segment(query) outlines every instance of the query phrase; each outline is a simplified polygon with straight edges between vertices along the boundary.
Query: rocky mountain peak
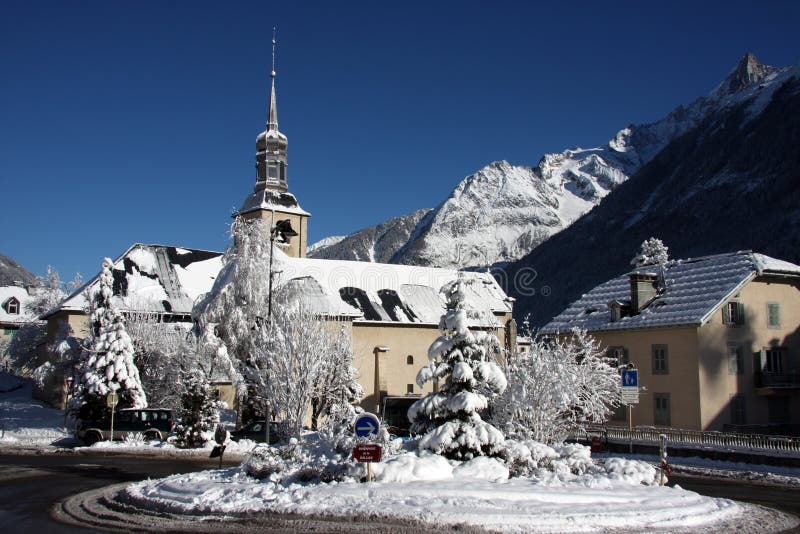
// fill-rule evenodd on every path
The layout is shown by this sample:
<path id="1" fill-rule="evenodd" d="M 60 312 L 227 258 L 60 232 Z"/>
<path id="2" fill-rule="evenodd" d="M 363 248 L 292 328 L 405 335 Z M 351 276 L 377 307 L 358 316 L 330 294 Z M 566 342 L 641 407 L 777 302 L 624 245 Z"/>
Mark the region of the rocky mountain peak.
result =
<path id="1" fill-rule="evenodd" d="M 756 57 L 752 52 L 748 52 L 742 58 L 736 67 L 723 82 L 721 87 L 725 90 L 727 94 L 734 94 L 743 90 L 766 77 L 777 69 L 774 67 L 760 63 Z"/>

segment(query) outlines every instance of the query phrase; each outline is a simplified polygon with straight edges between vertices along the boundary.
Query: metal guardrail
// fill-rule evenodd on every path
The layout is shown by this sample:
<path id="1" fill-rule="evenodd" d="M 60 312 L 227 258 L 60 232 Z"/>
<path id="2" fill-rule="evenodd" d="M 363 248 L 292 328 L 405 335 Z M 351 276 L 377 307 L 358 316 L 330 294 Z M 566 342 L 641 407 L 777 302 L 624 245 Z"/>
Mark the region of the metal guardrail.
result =
<path id="1" fill-rule="evenodd" d="M 634 442 L 638 443 L 659 444 L 661 435 L 666 435 L 670 446 L 683 445 L 740 451 L 776 452 L 785 455 L 800 455 L 800 438 L 751 434 L 740 434 L 705 431 L 699 431 L 653 427 L 637 427 L 632 430 L 623 427 L 605 426 L 586 427 L 586 435 L 593 435 L 602 434 L 607 440 L 624 443 Z"/>

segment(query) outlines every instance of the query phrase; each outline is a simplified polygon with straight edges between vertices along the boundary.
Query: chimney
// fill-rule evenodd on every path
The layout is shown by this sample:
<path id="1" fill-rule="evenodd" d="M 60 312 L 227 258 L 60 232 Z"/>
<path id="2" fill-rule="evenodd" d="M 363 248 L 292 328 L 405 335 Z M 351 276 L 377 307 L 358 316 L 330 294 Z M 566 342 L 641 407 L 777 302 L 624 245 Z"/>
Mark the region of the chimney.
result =
<path id="1" fill-rule="evenodd" d="M 630 274 L 631 300 L 631 315 L 638 315 L 650 302 L 658 296 L 658 274 L 650 272 L 634 272 Z"/>

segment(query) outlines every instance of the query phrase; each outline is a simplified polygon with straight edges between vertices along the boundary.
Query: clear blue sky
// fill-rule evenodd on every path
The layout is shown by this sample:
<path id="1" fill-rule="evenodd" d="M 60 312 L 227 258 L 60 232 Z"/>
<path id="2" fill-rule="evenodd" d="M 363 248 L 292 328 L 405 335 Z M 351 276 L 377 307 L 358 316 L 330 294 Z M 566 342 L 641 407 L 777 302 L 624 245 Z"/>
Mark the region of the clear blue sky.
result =
<path id="1" fill-rule="evenodd" d="M 534 166 L 543 153 L 604 143 L 625 125 L 656 120 L 672 109 L 712 90 L 748 50 L 773 66 L 798 63 L 800 2 L 423 2 L 182 2 L 4 1 L 0 6 L 0 177 L 2 204 L 0 250 L 39 275 L 52 264 L 66 281 L 78 270 L 87 278 L 98 271 L 103 256 L 116 257 L 135 241 L 219 250 L 226 248 L 228 218 L 254 186 L 254 141 L 265 124 L 269 78 L 271 27 L 278 26 L 278 101 L 280 128 L 289 138 L 289 185 L 311 217 L 310 240 L 348 232 L 442 201 L 462 178 L 496 159 Z"/>

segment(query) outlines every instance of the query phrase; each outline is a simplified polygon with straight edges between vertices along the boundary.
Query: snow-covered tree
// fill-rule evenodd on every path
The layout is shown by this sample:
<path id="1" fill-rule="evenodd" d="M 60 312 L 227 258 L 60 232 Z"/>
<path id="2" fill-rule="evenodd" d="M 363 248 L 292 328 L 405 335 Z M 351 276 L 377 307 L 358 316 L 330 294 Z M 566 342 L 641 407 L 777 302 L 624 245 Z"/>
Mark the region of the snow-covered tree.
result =
<path id="1" fill-rule="evenodd" d="M 207 436 L 214 430 L 219 422 L 219 415 L 222 404 L 216 397 L 215 390 L 209 383 L 205 373 L 199 371 L 191 372 L 187 382 L 186 389 L 181 398 L 180 423 L 175 429 L 177 445 L 182 448 L 196 448 L 205 446 Z"/>
<path id="2" fill-rule="evenodd" d="M 532 341 L 530 351 L 507 368 L 508 387 L 494 411 L 492 420 L 505 431 L 509 437 L 534 440 L 542 443 L 553 444 L 562 442 L 571 430 L 581 430 L 586 423 L 604 422 L 620 401 L 620 375 L 595 340 L 586 331 L 577 329 L 567 338 L 537 338 Z"/>
<path id="3" fill-rule="evenodd" d="M 282 423 L 288 435 L 298 435 L 309 414 L 319 420 L 336 412 L 349 409 L 344 405 L 360 400 L 363 393 L 356 380 L 356 372 L 352 365 L 352 350 L 347 329 L 318 315 L 308 308 L 301 295 L 283 290 L 276 291 L 272 317 L 264 329 L 265 348 L 251 359 L 245 373 L 254 373 L 249 382 L 259 385 L 255 388 L 255 396 L 263 403 L 268 403 L 273 418 Z"/>
<path id="4" fill-rule="evenodd" d="M 473 332 L 468 329 L 464 282 L 460 279 L 442 287 L 447 300 L 446 312 L 441 318 L 439 328 L 442 334 L 429 348 L 428 358 L 430 363 L 422 368 L 417 375 L 417 384 L 421 387 L 428 381 L 443 380 L 443 384 L 437 392 L 430 393 L 412 405 L 408 412 L 412 433 L 423 434 L 419 442 L 419 447 L 458 460 L 464 460 L 483 455 L 494 456 L 500 453 L 505 440 L 503 433 L 480 416 L 488 407 L 488 396 L 500 395 L 506 388 L 506 378 L 494 359 L 500 351 L 500 343 L 494 335 L 481 331 Z"/>
<path id="5" fill-rule="evenodd" d="M 321 420 L 331 418 L 350 421 L 355 414 L 354 404 L 358 403 L 364 395 L 363 389 L 359 383 L 357 370 L 352 366 L 353 353 L 350 330 L 343 324 L 339 329 L 338 335 L 329 335 L 326 340 L 326 354 L 314 378 L 311 402 L 311 419 L 312 429 L 317 429 Z"/>
<path id="6" fill-rule="evenodd" d="M 138 408 L 147 406 L 147 400 L 140 381 L 139 372 L 134 362 L 134 351 L 132 342 L 126 330 L 124 317 L 120 311 L 115 308 L 112 300 L 113 294 L 113 263 L 107 257 L 103 263 L 98 286 L 91 299 L 91 309 L 92 333 L 91 348 L 83 357 L 76 397 L 72 407 L 88 406 L 91 413 L 96 416 L 106 395 L 111 392 L 116 392 L 119 397 L 119 408 Z"/>
<path id="7" fill-rule="evenodd" d="M 192 314 L 198 325 L 203 344 L 212 348 L 219 358 L 230 358 L 225 362 L 220 362 L 221 366 L 231 369 L 236 375 L 231 377 L 237 383 L 245 405 L 246 419 L 264 417 L 267 408 L 252 395 L 258 384 L 252 382 L 260 373 L 253 358 L 264 352 L 268 339 L 266 328 L 269 300 L 270 242 L 260 221 L 236 217 L 231 228 L 233 243 L 227 250 L 223 258 L 223 266 L 211 291 L 198 301 Z M 272 270 L 280 270 L 276 261 Z M 225 350 L 219 351 L 224 344 Z"/>
<path id="8" fill-rule="evenodd" d="M 668 255 L 668 247 L 659 239 L 652 237 L 642 242 L 639 252 L 631 261 L 630 264 L 636 267 L 647 265 L 663 265 L 669 260 Z"/>

